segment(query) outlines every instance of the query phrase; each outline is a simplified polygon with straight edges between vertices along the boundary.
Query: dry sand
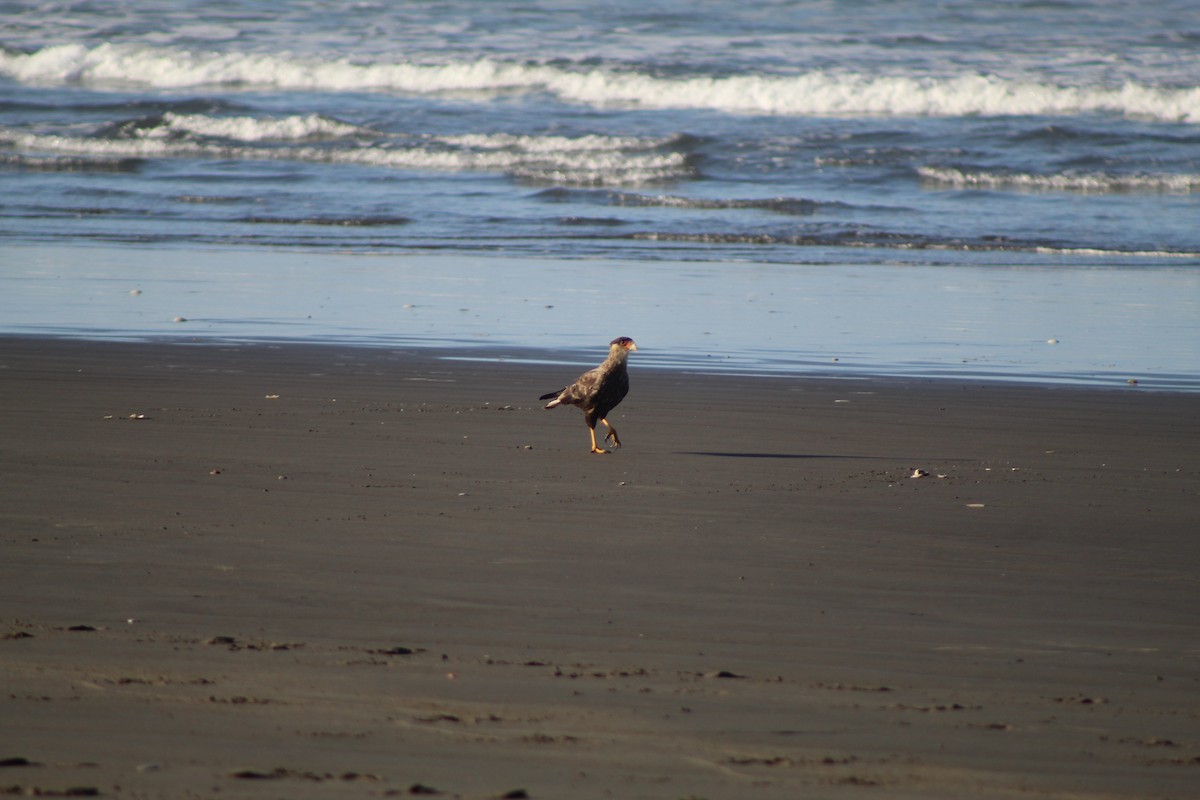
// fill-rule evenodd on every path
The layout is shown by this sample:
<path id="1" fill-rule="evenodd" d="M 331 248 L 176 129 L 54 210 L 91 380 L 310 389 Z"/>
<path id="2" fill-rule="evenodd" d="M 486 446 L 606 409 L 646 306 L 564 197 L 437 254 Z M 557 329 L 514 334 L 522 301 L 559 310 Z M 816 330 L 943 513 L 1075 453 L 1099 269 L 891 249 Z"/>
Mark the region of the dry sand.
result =
<path id="1" fill-rule="evenodd" d="M 1180 798 L 1200 796 L 1200 413 L 1195 395 L 934 382 L 715 377 L 640 370 L 633 355 L 631 395 L 612 417 L 626 446 L 610 456 L 591 456 L 578 410 L 542 411 L 535 398 L 577 375 L 579 368 L 439 360 L 423 353 L 340 348 L 91 343 L 0 339 L 0 795 L 76 792 L 118 797 L 345 798 L 420 795 L 474 798 Z"/>

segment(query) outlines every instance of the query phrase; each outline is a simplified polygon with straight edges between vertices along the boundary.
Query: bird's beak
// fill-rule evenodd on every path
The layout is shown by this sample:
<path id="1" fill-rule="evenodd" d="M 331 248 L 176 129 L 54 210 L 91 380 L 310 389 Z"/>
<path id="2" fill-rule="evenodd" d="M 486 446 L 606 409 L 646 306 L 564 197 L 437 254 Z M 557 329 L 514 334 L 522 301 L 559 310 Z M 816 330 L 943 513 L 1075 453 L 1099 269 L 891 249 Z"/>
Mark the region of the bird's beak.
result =
<path id="1" fill-rule="evenodd" d="M 632 351 L 636 351 L 638 349 L 636 345 L 636 343 L 631 342 L 628 347 L 628 350 L 632 352 Z"/>

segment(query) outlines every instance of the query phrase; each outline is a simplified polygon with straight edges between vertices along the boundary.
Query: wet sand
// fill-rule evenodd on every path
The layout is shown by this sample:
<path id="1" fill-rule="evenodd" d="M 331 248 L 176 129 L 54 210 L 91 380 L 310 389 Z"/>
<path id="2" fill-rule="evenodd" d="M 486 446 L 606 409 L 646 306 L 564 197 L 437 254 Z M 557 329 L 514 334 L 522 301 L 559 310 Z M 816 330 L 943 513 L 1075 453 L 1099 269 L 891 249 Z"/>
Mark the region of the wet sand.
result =
<path id="1" fill-rule="evenodd" d="M 580 368 L 441 360 L 426 352 L 333 347 L 128 344 L 0 338 L 0 793 L 89 792 L 118 797 L 332 797 L 731 798 L 1193 797 L 1200 777 L 1200 416 L 1195 395 L 924 381 L 704 376 L 640 369 L 633 355 L 631 396 L 611 417 L 626 446 L 610 456 L 591 456 L 578 410 L 542 411 L 535 398 L 575 377 Z"/>

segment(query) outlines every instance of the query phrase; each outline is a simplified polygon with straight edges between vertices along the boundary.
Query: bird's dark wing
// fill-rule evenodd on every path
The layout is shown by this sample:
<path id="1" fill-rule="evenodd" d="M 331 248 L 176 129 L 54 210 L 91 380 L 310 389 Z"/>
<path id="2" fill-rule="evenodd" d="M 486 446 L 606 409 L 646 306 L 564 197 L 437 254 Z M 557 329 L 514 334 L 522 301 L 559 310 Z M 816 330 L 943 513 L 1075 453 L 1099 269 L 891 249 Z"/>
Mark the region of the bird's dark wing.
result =
<path id="1" fill-rule="evenodd" d="M 570 386 L 565 390 L 566 396 L 563 402 L 571 404 L 580 404 L 592 399 L 602 384 L 607 373 L 602 367 L 597 367 L 583 374 Z"/>
<path id="2" fill-rule="evenodd" d="M 556 392 L 552 392 L 542 396 L 538 399 L 558 399 L 558 404 L 575 405 L 583 407 L 590 406 L 599 389 L 604 382 L 607 372 L 602 365 L 583 374 L 572 384 Z"/>

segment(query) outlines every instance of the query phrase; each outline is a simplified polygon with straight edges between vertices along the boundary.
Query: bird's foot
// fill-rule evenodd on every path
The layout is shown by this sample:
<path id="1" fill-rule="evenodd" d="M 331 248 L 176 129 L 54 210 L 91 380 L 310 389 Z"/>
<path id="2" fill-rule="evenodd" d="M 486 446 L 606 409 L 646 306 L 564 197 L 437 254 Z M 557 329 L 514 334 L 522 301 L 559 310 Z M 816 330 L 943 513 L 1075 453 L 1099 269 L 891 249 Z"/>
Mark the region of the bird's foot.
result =
<path id="1" fill-rule="evenodd" d="M 599 454 L 609 454 L 610 451 L 597 447 L 593 447 L 590 453 Z"/>
<path id="2" fill-rule="evenodd" d="M 614 448 L 619 448 L 622 446 L 620 441 L 616 434 L 615 430 L 610 430 L 605 437 L 606 441 L 611 441 Z"/>

